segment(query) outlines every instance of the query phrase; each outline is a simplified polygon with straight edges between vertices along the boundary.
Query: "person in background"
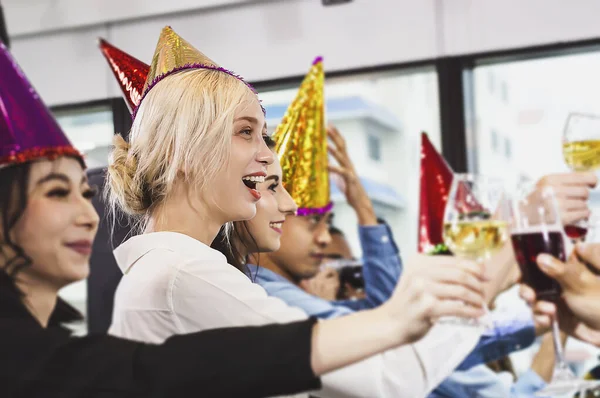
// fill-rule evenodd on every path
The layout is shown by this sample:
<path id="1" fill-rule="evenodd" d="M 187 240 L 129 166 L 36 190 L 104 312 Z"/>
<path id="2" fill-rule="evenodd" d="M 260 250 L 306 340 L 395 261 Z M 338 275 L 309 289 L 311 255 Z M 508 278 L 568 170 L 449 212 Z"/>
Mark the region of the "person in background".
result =
<path id="1" fill-rule="evenodd" d="M 322 268 L 313 278 L 300 281 L 299 286 L 308 293 L 328 301 L 333 301 L 344 298 L 341 293 L 341 275 L 339 271 L 326 263 L 325 262 Z M 352 299 L 350 296 L 348 299 Z"/>
<path id="2" fill-rule="evenodd" d="M 337 272 L 339 289 L 336 298 L 339 300 L 358 300 L 366 298 L 365 286 L 362 261 L 358 261 L 353 255 L 349 245 L 343 232 L 339 229 L 332 225 L 329 229 L 331 239 L 331 243 L 325 247 L 324 252 L 325 257 L 324 264 L 324 269 L 333 269 Z M 315 293 L 310 286 L 311 283 L 303 280 L 299 285 L 306 291 L 319 297 L 329 300 L 335 300 L 327 298 Z M 385 221 L 378 219 L 379 224 L 385 224 Z M 315 280 L 318 276 L 309 280 L 310 281 Z"/>

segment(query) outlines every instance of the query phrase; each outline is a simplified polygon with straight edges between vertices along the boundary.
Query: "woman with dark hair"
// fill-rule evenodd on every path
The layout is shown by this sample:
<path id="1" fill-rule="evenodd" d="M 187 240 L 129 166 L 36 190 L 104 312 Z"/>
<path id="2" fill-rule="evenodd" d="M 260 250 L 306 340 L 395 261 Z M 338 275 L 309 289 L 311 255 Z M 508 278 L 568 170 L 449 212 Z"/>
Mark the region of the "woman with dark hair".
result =
<path id="1" fill-rule="evenodd" d="M 103 335 L 73 338 L 64 324 L 81 319 L 81 315 L 57 295 L 61 288 L 87 277 L 92 244 L 98 225 L 98 217 L 91 203 L 94 192 L 87 182 L 83 157 L 70 143 L 4 45 L 0 44 L 0 205 L 0 366 L 1 396 L 6 397 L 195 397 L 199 396 L 222 397 L 260 397 L 293 393 L 319 388 L 321 375 L 409 341 L 428 329 L 421 323 L 407 325 L 389 309 L 360 318 L 316 324 L 312 318 L 282 325 L 218 329 L 168 338 L 162 345 L 145 344 Z M 411 302 L 412 294 L 404 294 L 398 301 Z"/>

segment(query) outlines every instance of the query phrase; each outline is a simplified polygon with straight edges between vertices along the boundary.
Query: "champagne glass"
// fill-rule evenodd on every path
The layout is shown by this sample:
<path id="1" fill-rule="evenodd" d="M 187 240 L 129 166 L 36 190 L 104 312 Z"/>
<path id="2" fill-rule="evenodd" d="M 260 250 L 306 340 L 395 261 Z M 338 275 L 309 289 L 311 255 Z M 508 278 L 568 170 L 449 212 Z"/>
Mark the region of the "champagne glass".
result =
<path id="1" fill-rule="evenodd" d="M 444 216 L 443 235 L 445 244 L 454 255 L 478 262 L 483 268 L 483 263 L 487 260 L 508 241 L 508 225 L 509 207 L 502 180 L 471 174 L 454 174 Z M 469 320 L 454 318 L 443 318 L 441 322 L 464 324 L 478 326 L 487 326 L 482 320 Z"/>
<path id="2" fill-rule="evenodd" d="M 590 114 L 576 113 L 570 113 L 567 119 L 563 133 L 563 155 L 565 162 L 570 169 L 574 171 L 592 171 L 600 169 L 600 116 Z M 588 223 L 584 219 L 572 225 L 565 226 L 565 232 L 573 241 L 581 241 L 585 239 L 588 229 Z"/>
<path id="3" fill-rule="evenodd" d="M 521 282 L 532 288 L 535 292 L 538 300 L 557 302 L 562 294 L 562 289 L 558 282 L 541 271 L 536 261 L 539 254 L 544 253 L 550 254 L 562 261 L 566 261 L 566 238 L 553 189 L 549 187 L 540 192 L 536 190 L 534 184 L 528 184 L 521 185 L 512 201 L 511 211 L 512 215 L 511 237 L 516 259 L 520 268 L 522 276 Z M 552 396 L 566 394 L 572 394 L 583 388 L 587 388 L 591 386 L 589 381 L 579 380 L 565 362 L 558 321 L 555 316 L 552 321 L 552 331 L 555 354 L 555 364 L 552 379 L 546 387 L 538 392 L 536 396 Z"/>

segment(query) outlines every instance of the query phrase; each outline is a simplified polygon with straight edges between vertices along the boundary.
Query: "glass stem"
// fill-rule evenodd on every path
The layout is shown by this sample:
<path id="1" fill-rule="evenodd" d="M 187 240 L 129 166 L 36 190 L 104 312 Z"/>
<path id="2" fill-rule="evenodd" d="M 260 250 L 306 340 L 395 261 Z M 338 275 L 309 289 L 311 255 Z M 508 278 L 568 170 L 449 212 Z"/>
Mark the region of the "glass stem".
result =
<path id="1" fill-rule="evenodd" d="M 557 316 L 554 316 L 552 320 L 552 332 L 553 340 L 555 355 L 555 372 L 558 370 L 568 369 L 568 366 L 565 360 L 563 348 L 561 340 L 559 325 L 558 321 Z"/>

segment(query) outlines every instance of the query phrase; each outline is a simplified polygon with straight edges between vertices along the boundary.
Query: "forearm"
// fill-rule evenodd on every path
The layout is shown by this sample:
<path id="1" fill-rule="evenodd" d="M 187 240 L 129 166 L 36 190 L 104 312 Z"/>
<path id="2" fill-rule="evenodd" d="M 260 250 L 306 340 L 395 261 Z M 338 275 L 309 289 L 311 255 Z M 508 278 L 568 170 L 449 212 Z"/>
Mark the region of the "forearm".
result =
<path id="1" fill-rule="evenodd" d="M 358 398 L 367 398 L 424 397 L 453 372 L 456 366 L 473 347 L 478 337 L 479 332 L 477 328 L 443 325 L 437 325 L 424 338 L 413 344 L 406 344 L 401 346 L 370 357 L 355 364 L 327 374 L 322 377 L 323 391 L 311 395 L 327 397 L 343 397 L 350 396 Z M 355 342 L 340 343 L 340 349 L 346 350 L 350 347 L 354 348 Z M 343 344 L 353 344 L 348 347 Z M 334 339 L 341 337 L 334 335 Z M 447 350 L 450 345 L 452 350 Z"/>
<path id="2" fill-rule="evenodd" d="M 532 361 L 531 370 L 536 372 L 539 376 L 547 382 L 551 380 L 553 372 L 555 361 L 554 348 L 552 334 L 548 332 L 543 338 L 539 349 Z M 566 344 L 567 336 L 565 333 L 561 333 L 561 343 L 564 348 L 565 342 Z"/>
<path id="3" fill-rule="evenodd" d="M 361 360 L 408 342 L 398 321 L 391 319 L 382 308 L 368 310 L 339 318 L 318 323 L 313 330 L 311 363 L 314 373 L 319 375 Z"/>
<path id="4" fill-rule="evenodd" d="M 359 225 L 364 226 L 369 226 L 378 225 L 377 217 L 370 199 L 363 189 L 363 193 L 356 202 L 351 204 L 357 216 Z"/>
<path id="5" fill-rule="evenodd" d="M 253 397 L 286 395 L 319 388 L 320 384 L 312 367 L 312 348 L 316 324 L 313 319 L 285 324 L 275 324 L 263 326 L 215 329 L 192 334 L 180 335 L 169 338 L 164 344 L 155 346 L 140 344 L 131 367 L 134 372 L 135 378 L 156 397 L 178 395 L 184 397 L 201 391 L 208 396 L 244 396 Z M 231 374 L 236 375 L 235 383 L 231 382 Z"/>

